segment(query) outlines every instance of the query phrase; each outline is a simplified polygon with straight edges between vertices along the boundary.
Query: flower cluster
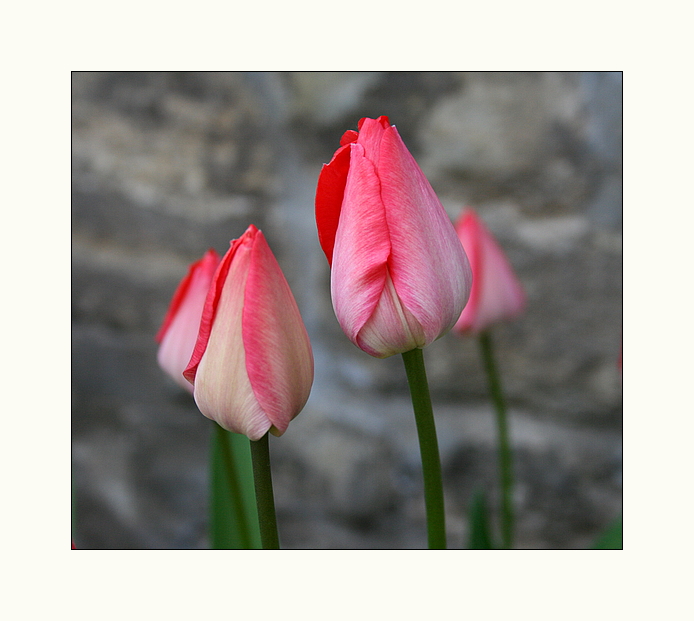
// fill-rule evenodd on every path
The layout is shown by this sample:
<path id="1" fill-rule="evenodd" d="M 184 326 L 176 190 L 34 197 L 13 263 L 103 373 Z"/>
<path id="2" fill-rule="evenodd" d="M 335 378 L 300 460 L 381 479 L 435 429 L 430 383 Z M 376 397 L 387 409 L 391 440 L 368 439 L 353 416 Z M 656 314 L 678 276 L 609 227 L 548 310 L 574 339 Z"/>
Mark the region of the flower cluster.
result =
<path id="1" fill-rule="evenodd" d="M 387 116 L 361 119 L 357 131 L 347 130 L 330 162 L 322 167 L 317 183 L 315 210 L 319 242 L 331 268 L 331 296 L 336 316 L 347 337 L 367 354 L 380 358 L 424 347 L 452 329 L 458 333 L 478 333 L 500 320 L 511 318 L 523 310 L 524 293 L 501 249 L 473 211 L 468 209 L 454 227 L 439 199 Z M 192 266 L 176 291 L 157 338 L 160 343 L 158 358 L 161 367 L 192 394 L 201 412 L 228 430 L 244 434 L 254 441 L 269 431 L 280 436 L 306 403 L 313 380 L 313 359 L 309 339 L 291 290 L 261 231 L 251 225 L 221 259 L 212 248 Z"/>
<path id="2" fill-rule="evenodd" d="M 256 441 L 269 431 L 276 435 L 284 434 L 289 423 L 301 410 L 307 401 L 313 380 L 313 356 L 308 336 L 290 288 L 262 232 L 252 224 L 241 237 L 233 241 L 221 262 L 212 250 L 191 267 L 189 274 L 179 286 L 158 336 L 161 341 L 159 363 L 179 384 L 184 377 L 192 388 L 195 400 L 202 413 L 229 431 L 243 434 Z"/>
<path id="3" fill-rule="evenodd" d="M 505 430 L 505 412 L 492 358 L 489 326 L 520 314 L 525 304 L 524 292 L 501 248 L 472 209 L 465 211 L 455 226 L 389 118 L 361 119 L 357 131 L 346 131 L 330 162 L 324 165 L 317 181 L 315 212 L 319 242 L 330 267 L 332 303 L 338 322 L 352 343 L 373 357 L 383 358 L 402 353 L 410 386 L 421 451 L 429 548 L 446 548 L 446 534 L 442 476 L 434 422 L 421 349 L 453 329 L 458 334 L 479 334 L 497 406 L 500 431 Z M 248 516 L 256 516 L 263 548 L 279 548 L 271 478 L 267 434 L 282 435 L 308 400 L 315 373 L 310 341 L 292 292 L 262 232 L 251 224 L 221 258 L 212 248 L 193 265 L 176 290 L 157 338 L 160 344 L 158 359 L 160 366 L 192 394 L 201 413 L 228 431 L 245 435 L 251 442 L 252 476 L 240 476 L 229 460 L 212 459 L 212 478 L 236 490 L 234 497 L 243 505 L 243 487 L 252 477 L 258 512 L 238 506 L 242 518 L 215 513 L 214 539 L 221 542 L 230 528 L 244 531 Z M 512 528 L 510 449 L 506 435 L 500 434 L 504 544 L 511 548 Z M 222 429 L 217 428 L 220 453 L 229 445 Z M 239 444 L 235 458 L 245 461 Z M 248 530 L 243 541 L 252 541 Z"/>

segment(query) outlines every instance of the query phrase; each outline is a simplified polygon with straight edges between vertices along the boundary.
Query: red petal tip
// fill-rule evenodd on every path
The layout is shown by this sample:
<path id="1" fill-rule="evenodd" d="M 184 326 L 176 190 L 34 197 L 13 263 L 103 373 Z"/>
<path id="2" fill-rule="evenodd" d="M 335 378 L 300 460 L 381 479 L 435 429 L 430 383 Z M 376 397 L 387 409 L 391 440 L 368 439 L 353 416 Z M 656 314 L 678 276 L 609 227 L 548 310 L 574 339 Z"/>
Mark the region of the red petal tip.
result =
<path id="1" fill-rule="evenodd" d="M 358 132 L 353 130 L 347 130 L 343 135 L 340 140 L 340 145 L 342 146 L 358 141 Z"/>
<path id="2" fill-rule="evenodd" d="M 374 120 L 379 123 L 384 129 L 388 128 L 390 125 L 389 117 L 385 115 L 381 115 Z M 358 123 L 358 130 L 362 130 L 361 129 L 365 121 L 371 117 L 365 117 L 360 119 Z"/>

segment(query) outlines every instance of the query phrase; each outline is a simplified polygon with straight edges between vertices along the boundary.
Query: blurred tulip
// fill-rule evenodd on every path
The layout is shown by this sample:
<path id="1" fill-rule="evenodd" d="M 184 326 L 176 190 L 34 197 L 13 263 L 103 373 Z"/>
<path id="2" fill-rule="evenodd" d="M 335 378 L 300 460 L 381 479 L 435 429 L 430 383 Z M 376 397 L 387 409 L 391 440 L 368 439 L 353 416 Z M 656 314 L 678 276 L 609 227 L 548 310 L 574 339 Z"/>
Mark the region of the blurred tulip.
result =
<path id="1" fill-rule="evenodd" d="M 307 401 L 313 380 L 313 356 L 308 336 L 290 288 L 261 231 L 251 225 L 239 239 L 232 241 L 229 249 L 217 268 L 205 302 L 200 329 L 194 351 L 184 375 L 194 386 L 194 397 L 201 412 L 229 431 L 244 434 L 254 441 L 261 438 L 269 431 L 275 435 L 284 434 L 289 423 L 301 410 Z"/>
<path id="2" fill-rule="evenodd" d="M 469 300 L 453 329 L 457 334 L 479 334 L 496 323 L 513 318 L 522 312 L 525 306 L 525 295 L 522 287 L 503 251 L 483 223 L 472 209 L 467 209 L 461 215 L 456 225 L 456 230 L 471 264 L 473 276 L 472 288 Z"/>
<path id="3" fill-rule="evenodd" d="M 220 258 L 214 249 L 209 249 L 201 259 L 191 265 L 187 275 L 181 282 L 175 292 L 162 325 L 155 338 L 160 344 L 158 352 L 158 361 L 161 368 L 165 371 L 182 387 L 192 393 L 193 389 L 191 385 L 182 375 L 189 362 L 196 343 L 203 309 L 209 286 Z"/>
<path id="4" fill-rule="evenodd" d="M 318 182 L 316 197 L 316 217 L 319 239 L 331 268 L 331 291 L 334 310 L 344 332 L 353 343 L 372 356 L 382 358 L 426 346 L 450 330 L 458 318 L 469 296 L 472 278 L 470 266 L 449 218 L 429 183 L 388 118 L 383 116 L 376 119 L 361 119 L 358 131 L 346 131 L 330 163 L 323 166 Z"/>

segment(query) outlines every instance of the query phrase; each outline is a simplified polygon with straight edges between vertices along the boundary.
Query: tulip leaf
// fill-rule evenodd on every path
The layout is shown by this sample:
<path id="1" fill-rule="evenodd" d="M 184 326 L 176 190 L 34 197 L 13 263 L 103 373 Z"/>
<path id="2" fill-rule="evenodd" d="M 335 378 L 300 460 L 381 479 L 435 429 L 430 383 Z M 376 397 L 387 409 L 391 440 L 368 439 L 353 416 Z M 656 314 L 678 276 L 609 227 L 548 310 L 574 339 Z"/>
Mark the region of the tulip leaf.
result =
<path id="1" fill-rule="evenodd" d="M 622 516 L 617 517 L 598 538 L 593 546 L 593 549 L 623 549 L 623 539 Z"/>
<path id="2" fill-rule="evenodd" d="M 250 442 L 246 436 L 228 432 L 215 423 L 215 429 L 211 440 L 210 471 L 210 484 L 209 535 L 211 547 L 215 549 L 261 549 L 250 447 Z"/>
<path id="3" fill-rule="evenodd" d="M 494 549 L 489 526 L 489 519 L 485 495 L 482 490 L 476 490 L 470 503 L 469 512 L 469 549 Z"/>

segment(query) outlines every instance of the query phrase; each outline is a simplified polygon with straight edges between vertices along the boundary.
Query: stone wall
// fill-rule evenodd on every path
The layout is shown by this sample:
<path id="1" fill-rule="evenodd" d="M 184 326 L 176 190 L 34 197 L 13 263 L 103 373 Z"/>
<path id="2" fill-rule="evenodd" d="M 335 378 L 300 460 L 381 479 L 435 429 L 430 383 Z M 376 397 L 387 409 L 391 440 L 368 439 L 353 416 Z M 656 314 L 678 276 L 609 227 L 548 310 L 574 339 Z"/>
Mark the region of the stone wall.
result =
<path id="1" fill-rule="evenodd" d="M 620 73 L 77 73 L 73 74 L 73 537 L 80 548 L 206 548 L 207 451 L 211 427 L 192 401 L 157 367 L 155 336 L 175 287 L 191 263 L 212 246 L 220 253 L 253 222 L 264 231 L 294 291 L 313 344 L 317 372 L 310 401 L 283 437 L 270 439 L 280 536 L 284 548 L 417 548 L 426 546 L 418 445 L 401 357 L 377 361 L 354 347 L 341 332 L 330 304 L 328 267 L 316 237 L 313 204 L 317 175 L 339 144 L 340 136 L 363 116 L 389 115 L 454 219 L 465 204 L 474 206 L 507 252 L 528 294 L 528 310 L 516 321 L 493 330 L 509 405 L 515 458 L 518 547 L 553 548 L 587 547 L 621 510 L 621 386 L 618 365 L 622 319 L 621 187 L 622 163 L 622 86 Z M 466 547 L 468 502 L 474 489 L 481 485 L 497 505 L 494 426 L 476 342 L 447 335 L 425 350 L 444 471 L 450 547 Z"/>

